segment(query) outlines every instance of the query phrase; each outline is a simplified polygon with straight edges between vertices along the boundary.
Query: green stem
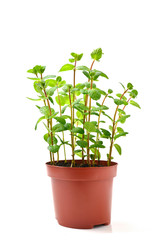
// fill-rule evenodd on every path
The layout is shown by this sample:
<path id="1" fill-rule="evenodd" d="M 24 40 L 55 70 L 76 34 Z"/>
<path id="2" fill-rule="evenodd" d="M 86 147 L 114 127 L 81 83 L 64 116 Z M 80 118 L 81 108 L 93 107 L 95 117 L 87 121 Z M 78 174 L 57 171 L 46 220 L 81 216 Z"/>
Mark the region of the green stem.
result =
<path id="1" fill-rule="evenodd" d="M 51 136 L 51 143 L 53 146 L 53 139 L 52 126 L 52 118 L 50 119 L 48 119 L 50 124 Z M 49 108 L 50 116 L 52 115 L 50 104 L 48 99 L 47 96 L 46 90 L 44 88 L 44 92 L 46 99 L 47 97 L 47 103 Z M 54 164 L 54 153 L 52 153 L 52 157 L 53 159 L 51 163 L 52 164 Z"/>
<path id="2" fill-rule="evenodd" d="M 52 164 L 52 154 L 49 150 L 50 156 L 50 160 Z M 49 129 L 49 119 L 47 119 L 47 126 Z M 50 137 L 50 133 L 48 133 L 49 138 Z"/>
<path id="3" fill-rule="evenodd" d="M 89 164 L 90 166 L 90 156 L 89 141 L 90 133 L 87 133 L 87 137 L 88 135 L 87 140 L 88 145 L 87 148 L 87 161 Z M 91 110 L 91 97 L 89 97 L 89 111 L 88 118 L 88 122 L 90 122 Z M 91 79 L 91 85 L 90 89 L 92 90 L 93 83 L 93 79 Z"/>
<path id="4" fill-rule="evenodd" d="M 97 129 L 99 130 L 100 126 L 99 128 L 100 124 L 100 119 L 102 111 L 103 110 L 100 110 L 98 118 L 98 125 Z M 101 106 L 103 106 L 106 99 L 108 95 L 109 94 L 106 94 L 102 102 Z M 95 150 L 94 161 L 93 159 L 93 164 L 95 164 L 96 155 L 97 151 L 97 147 Z M 96 143 L 99 139 L 99 133 L 97 132 Z M 99 159 L 99 147 L 98 149 L 98 161 Z"/>
<path id="5" fill-rule="evenodd" d="M 69 99 L 70 103 L 71 117 L 71 138 L 72 152 L 72 160 L 71 167 L 72 165 L 75 166 L 74 153 L 74 137 L 72 132 L 73 126 L 73 113 L 72 106 L 71 97 L 70 88 L 69 91 Z"/>
<path id="6" fill-rule="evenodd" d="M 88 104 L 88 94 L 86 94 L 85 99 L 85 106 L 89 105 Z M 82 147 L 82 161 L 84 164 L 84 150 Z M 84 131 L 84 126 L 86 118 L 85 114 L 83 117 L 83 129 Z M 96 60 L 93 60 L 91 65 L 90 70 L 92 70 L 93 65 L 95 61 Z M 84 133 L 82 136 L 82 140 L 84 140 Z M 90 82 L 90 79 L 88 79 L 88 82 Z M 86 110 L 83 112 L 86 113 Z"/>
<path id="7" fill-rule="evenodd" d="M 117 127 L 116 122 L 116 116 L 119 106 L 120 105 L 117 105 L 114 116 L 113 121 L 112 132 L 111 141 L 109 153 L 108 162 L 107 163 L 109 167 L 111 163 L 112 152 L 114 140 L 114 138 L 116 130 L 116 125 Z M 125 90 L 123 94 L 121 95 L 120 100 L 122 99 L 122 98 L 128 90 L 129 89 Z"/>
<path id="8" fill-rule="evenodd" d="M 74 66 L 75 66 L 73 70 L 73 88 L 75 88 L 75 84 L 76 74 L 76 59 L 75 62 Z M 72 109 L 73 114 L 72 112 L 72 119 L 73 117 L 72 124 L 73 125 L 72 128 L 74 127 L 74 123 L 75 117 L 74 106 Z M 73 103 L 75 100 L 75 93 L 73 90 Z M 73 146 L 75 146 L 75 138 L 73 135 Z M 72 155 L 73 153 L 73 162 L 75 165 L 74 159 L 74 155 L 75 155 L 73 151 Z"/>
<path id="9" fill-rule="evenodd" d="M 61 107 L 61 103 L 58 89 L 57 87 L 57 92 L 59 104 L 60 114 L 60 116 L 62 116 Z M 63 144 L 64 151 L 65 163 L 67 163 L 66 157 L 66 153 L 65 144 Z M 62 130 L 62 137 L 63 143 L 65 141 L 64 137 L 64 133 Z"/>

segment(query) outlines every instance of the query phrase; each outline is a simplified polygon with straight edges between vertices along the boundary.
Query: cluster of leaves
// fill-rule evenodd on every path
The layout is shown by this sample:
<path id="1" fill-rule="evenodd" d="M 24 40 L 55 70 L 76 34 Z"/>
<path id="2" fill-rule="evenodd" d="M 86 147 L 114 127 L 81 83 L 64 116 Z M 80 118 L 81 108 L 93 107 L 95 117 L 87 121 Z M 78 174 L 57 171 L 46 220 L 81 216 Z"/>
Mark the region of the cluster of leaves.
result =
<path id="1" fill-rule="evenodd" d="M 34 89 L 38 95 L 36 99 L 28 98 L 33 101 L 43 101 L 43 106 L 36 105 L 42 115 L 38 120 L 35 126 L 36 130 L 38 125 L 42 120 L 47 132 L 44 136 L 44 140 L 48 143 L 48 149 L 50 153 L 50 158 L 51 164 L 55 164 L 55 154 L 57 154 L 57 163 L 59 160 L 59 151 L 63 145 L 65 162 L 67 161 L 66 156 L 66 145 L 72 149 L 72 161 L 71 166 L 75 166 L 75 155 L 79 156 L 83 162 L 87 161 L 88 165 L 90 166 L 95 164 L 95 160 L 100 160 L 101 156 L 101 150 L 109 146 L 109 152 L 107 155 L 108 165 L 110 165 L 112 157 L 112 151 L 113 145 L 121 156 L 122 150 L 120 145 L 116 142 L 119 138 L 128 134 L 122 128 L 117 126 L 119 123 L 124 124 L 126 120 L 131 115 L 127 115 L 124 110 L 128 104 L 140 108 L 139 104 L 133 100 L 137 97 L 138 91 L 134 89 L 132 84 L 128 83 L 126 89 L 122 83 L 123 91 L 124 92 L 116 94 L 116 97 L 113 97 L 113 91 L 110 89 L 105 90 L 101 89 L 97 86 L 99 80 L 103 79 L 104 83 L 103 86 L 107 85 L 108 76 L 103 72 L 93 68 L 94 62 L 100 60 L 103 54 L 101 48 L 98 48 L 91 53 L 92 63 L 90 68 L 83 65 L 77 66 L 77 62 L 81 60 L 83 54 L 72 53 L 68 63 L 62 66 L 59 72 L 70 71 L 74 71 L 73 84 L 69 83 L 69 85 L 61 76 L 51 75 L 43 76 L 45 71 L 45 66 L 36 65 L 33 69 L 28 70 L 28 73 L 32 73 L 35 77 L 28 77 L 28 79 L 33 80 L 33 85 Z M 108 102 L 113 101 L 116 106 L 115 113 L 113 119 L 107 112 L 109 107 L 105 105 L 106 98 Z M 77 71 L 81 71 L 85 79 L 83 83 L 76 83 L 75 78 Z M 102 115 L 105 121 L 100 119 Z M 102 124 L 105 127 L 101 127 Z"/>

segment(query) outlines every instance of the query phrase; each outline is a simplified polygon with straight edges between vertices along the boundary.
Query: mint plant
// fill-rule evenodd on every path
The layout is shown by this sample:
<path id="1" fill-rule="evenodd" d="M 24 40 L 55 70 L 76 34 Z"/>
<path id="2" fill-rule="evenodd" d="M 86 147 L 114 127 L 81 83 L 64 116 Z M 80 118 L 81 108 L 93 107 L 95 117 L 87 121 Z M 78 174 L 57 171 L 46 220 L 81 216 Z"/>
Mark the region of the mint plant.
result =
<path id="1" fill-rule="evenodd" d="M 139 108 L 140 108 L 139 104 L 133 100 L 138 96 L 138 91 L 134 89 L 132 84 L 128 83 L 126 87 L 121 83 L 124 92 L 119 93 L 118 92 L 114 98 L 112 89 L 99 89 L 98 84 L 99 80 L 103 79 L 104 83 L 103 86 L 107 86 L 108 76 L 103 72 L 93 68 L 95 62 L 99 62 L 103 55 L 101 47 L 91 52 L 91 57 L 92 61 L 90 67 L 77 64 L 82 59 L 83 54 L 72 53 L 68 63 L 62 66 L 58 73 L 66 71 L 73 71 L 73 83 L 66 83 L 61 76 L 51 75 L 44 76 L 45 68 L 47 67 L 38 65 L 27 71 L 34 76 L 27 79 L 34 80 L 33 85 L 34 89 L 38 95 L 37 99 L 27 98 L 33 101 L 41 101 L 43 106 L 36 105 L 36 106 L 42 115 L 38 120 L 35 126 L 35 131 L 38 125 L 42 120 L 47 133 L 44 136 L 44 140 L 48 143 L 48 147 L 50 158 L 50 164 L 59 165 L 63 163 L 64 166 L 68 166 L 66 150 L 67 147 L 71 147 L 72 153 L 72 160 L 70 166 L 73 167 L 77 166 L 75 159 L 75 155 L 81 158 L 82 160 L 81 166 L 97 166 L 96 159 L 100 165 L 101 154 L 101 150 L 106 148 L 107 164 L 109 167 L 113 158 L 112 153 L 114 147 L 121 156 L 122 150 L 120 146 L 117 142 L 117 139 L 128 134 L 119 124 L 124 124 L 127 118 L 131 117 L 125 111 L 129 104 Z M 76 77 L 77 71 L 81 71 L 84 78 L 84 83 L 76 83 Z M 115 104 L 115 112 L 113 117 L 108 114 L 111 101 Z M 64 156 L 64 162 L 59 161 L 59 152 L 61 148 L 63 148 Z"/>

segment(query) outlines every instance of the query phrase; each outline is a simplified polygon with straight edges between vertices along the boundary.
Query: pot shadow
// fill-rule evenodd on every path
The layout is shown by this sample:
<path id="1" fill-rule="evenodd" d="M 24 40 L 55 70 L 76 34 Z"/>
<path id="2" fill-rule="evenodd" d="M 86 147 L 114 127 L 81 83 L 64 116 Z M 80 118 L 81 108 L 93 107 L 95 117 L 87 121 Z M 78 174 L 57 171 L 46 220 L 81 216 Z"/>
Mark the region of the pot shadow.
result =
<path id="1" fill-rule="evenodd" d="M 91 230 L 97 233 L 104 233 L 102 234 L 109 233 L 132 233 L 130 232 L 134 233 L 144 231 L 137 226 L 136 225 L 123 222 L 113 222 L 112 224 L 108 225 L 101 225 L 93 226 L 95 227 Z"/>

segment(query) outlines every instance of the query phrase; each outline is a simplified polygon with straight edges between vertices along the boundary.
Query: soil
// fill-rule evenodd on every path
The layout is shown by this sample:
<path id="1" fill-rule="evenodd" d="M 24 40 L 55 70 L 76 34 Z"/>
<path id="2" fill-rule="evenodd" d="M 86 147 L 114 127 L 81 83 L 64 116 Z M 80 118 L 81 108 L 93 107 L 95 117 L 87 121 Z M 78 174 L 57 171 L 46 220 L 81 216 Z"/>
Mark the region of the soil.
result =
<path id="1" fill-rule="evenodd" d="M 75 166 L 72 166 L 73 167 L 103 167 L 107 166 L 107 164 L 105 165 L 100 164 L 100 163 L 93 165 L 90 166 L 89 164 L 85 163 L 79 163 L 79 165 L 76 161 Z M 55 164 L 53 165 L 58 166 L 67 167 L 71 167 L 71 163 L 71 162 L 64 163 L 66 162 L 63 161 L 58 161 L 60 162 L 55 162 Z M 52 164 L 50 163 L 49 163 L 50 165 Z"/>

